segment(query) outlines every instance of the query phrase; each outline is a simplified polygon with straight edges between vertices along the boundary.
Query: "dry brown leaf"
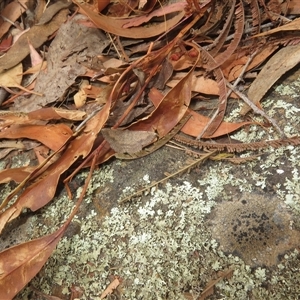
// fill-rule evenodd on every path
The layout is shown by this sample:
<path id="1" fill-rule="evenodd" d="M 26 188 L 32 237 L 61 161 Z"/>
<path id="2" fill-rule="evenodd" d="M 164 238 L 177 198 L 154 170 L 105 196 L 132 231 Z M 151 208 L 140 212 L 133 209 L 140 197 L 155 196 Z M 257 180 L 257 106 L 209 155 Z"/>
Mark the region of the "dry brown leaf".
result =
<path id="1" fill-rule="evenodd" d="M 78 110 L 69 110 L 60 108 L 50 107 L 46 107 L 31 112 L 26 115 L 29 119 L 34 120 L 55 120 L 64 119 L 76 121 L 83 121 L 86 116 L 86 112 Z M 1 115 L 0 118 L 1 120 Z"/>
<path id="2" fill-rule="evenodd" d="M 59 149 L 73 134 L 72 130 L 65 124 L 53 124 L 51 125 L 13 125 L 8 128 L 6 128 L 0 132 L 0 138 L 14 139 L 23 138 L 27 138 L 38 141 L 42 143 L 51 149 L 55 151 Z"/>
<path id="3" fill-rule="evenodd" d="M 241 57 L 241 53 L 237 53 L 231 56 L 227 61 L 221 68 L 227 80 L 230 82 L 234 80 L 239 77 L 244 67 L 245 63 L 247 63 L 249 57 L 250 56 L 245 53 L 245 55 Z M 270 45 L 265 45 L 263 49 L 258 53 L 254 56 L 246 70 L 247 71 L 248 71 L 256 67 L 262 63 L 273 53 L 278 49 L 278 45 L 268 44 Z"/>
<path id="4" fill-rule="evenodd" d="M 47 7 L 46 9 L 39 20 L 38 24 L 35 25 L 43 25 L 51 21 L 54 16 L 61 10 L 67 8 L 71 5 L 71 2 L 67 1 L 58 1 L 53 4 Z"/>
<path id="5" fill-rule="evenodd" d="M 187 74 L 187 75 L 180 80 L 177 85 L 173 88 L 164 96 L 159 104 L 156 108 L 150 115 L 128 127 L 128 129 L 134 130 L 153 131 L 157 133 L 159 138 L 160 139 L 170 132 L 175 126 L 182 118 L 186 112 L 190 103 L 191 97 L 191 92 L 192 78 L 194 70 L 200 58 L 200 52 L 198 52 L 198 56 L 193 67 L 191 69 Z M 165 50 L 166 49 L 162 48 L 159 56 L 165 56 Z M 165 47 L 172 47 L 171 43 Z M 191 44 L 191 47 L 194 48 L 195 46 Z M 199 49 L 195 48 L 196 52 Z"/>
<path id="6" fill-rule="evenodd" d="M 30 119 L 27 114 L 23 113 L 8 111 L 0 111 L 0 119 L 1 129 L 2 129 L 13 124 L 30 124 Z M 34 121 L 34 124 L 36 124 L 36 121 Z"/>
<path id="7" fill-rule="evenodd" d="M 7 183 L 11 181 L 18 183 L 22 182 L 28 175 L 34 171 L 35 167 L 33 166 L 28 166 L 24 167 L 10 169 L 7 169 L 0 171 L 0 183 Z"/>
<path id="8" fill-rule="evenodd" d="M 159 137 L 160 138 L 164 137 L 181 119 L 186 112 L 191 98 L 191 85 L 193 69 L 183 78 L 183 79 L 179 81 L 177 85 L 168 92 L 163 98 L 158 106 L 150 116 L 135 123 L 128 128 L 132 130 L 156 131 Z"/>
<path id="9" fill-rule="evenodd" d="M 273 55 L 265 65 L 249 88 L 248 95 L 249 99 L 255 104 L 257 105 L 266 93 L 280 77 L 295 66 L 300 62 L 300 44 L 292 46 L 292 44 L 281 49 L 274 55 Z M 244 103 L 240 113 L 243 115 L 250 111 L 250 107 Z"/>
<path id="10" fill-rule="evenodd" d="M 23 68 L 22 63 L 19 63 L 19 64 L 12 68 L 5 71 L 6 72 L 0 73 L 0 87 L 15 87 L 27 92 L 30 93 L 37 94 L 35 95 L 41 96 L 41 94 L 27 89 L 20 85 L 22 80 L 22 76 L 19 75 L 22 74 L 23 70 Z"/>
<path id="11" fill-rule="evenodd" d="M 111 105 L 111 101 L 108 101 L 101 110 L 94 117 L 87 121 L 86 126 L 79 136 L 70 141 L 70 143 L 62 155 L 51 164 L 46 166 L 47 168 L 42 174 L 35 179 L 34 183 L 28 186 L 14 203 L 5 210 L 0 216 L 0 233 L 7 222 L 8 222 L 19 216 L 25 206 L 33 211 L 35 211 L 42 207 L 53 199 L 57 186 L 59 180 L 62 173 L 69 169 L 72 164 L 80 158 L 84 158 L 89 155 L 94 144 L 95 139 L 105 123 L 109 115 Z M 5 208 L 10 199 L 16 195 L 25 185 L 30 179 L 30 176 L 35 176 L 35 174 L 31 174 L 10 194 L 4 200 L 1 205 L 1 209 Z M 63 146 L 59 151 L 64 149 Z M 43 194 L 43 198 L 39 196 Z M 53 156 L 57 153 L 55 152 Z"/>
<path id="12" fill-rule="evenodd" d="M 198 76 L 193 75 L 192 82 L 192 91 L 211 95 L 219 95 L 219 89 L 218 85 L 216 81 L 206 77 L 202 76 L 196 77 Z M 177 73 L 175 79 L 172 80 L 167 83 L 168 87 L 173 87 L 177 84 L 179 80 L 178 78 L 182 77 L 185 73 Z"/>
<path id="13" fill-rule="evenodd" d="M 198 113 L 188 108 L 188 114 L 191 114 L 192 116 L 183 127 L 181 130 L 184 133 L 191 136 L 197 137 L 202 130 L 203 130 L 210 119 L 209 118 Z M 253 124 L 253 122 L 244 122 L 236 123 L 222 122 L 220 126 L 212 136 L 212 138 L 221 136 L 226 135 L 244 126 Z M 154 102 L 155 107 L 157 107 L 163 97 L 163 94 L 153 87 L 149 95 L 150 99 Z"/>
<path id="14" fill-rule="evenodd" d="M 17 40 L 5 55 L 0 58 L 0 73 L 4 71 L 13 67 L 19 63 L 29 54 L 28 38 L 32 44 L 34 48 L 40 47 L 54 32 L 58 30 L 62 23 L 66 21 L 68 10 L 65 9 L 59 12 L 53 19 L 50 23 L 44 25 L 38 26 L 34 26 Z"/>
<path id="15" fill-rule="evenodd" d="M 49 49 L 47 56 L 48 63 L 47 72 L 41 72 L 38 77 L 36 82 L 35 91 L 43 93 L 43 97 L 32 95 L 28 100 L 28 97 L 18 97 L 14 102 L 14 109 L 24 112 L 30 112 L 46 106 L 53 102 L 63 99 L 67 89 L 73 84 L 78 76 L 83 76 L 86 72 L 86 68 L 82 62 L 86 62 L 87 57 L 93 57 L 100 53 L 108 45 L 108 41 L 103 41 L 102 36 L 96 28 L 88 28 L 78 24 L 78 20 L 86 20 L 86 17 L 82 15 L 77 15 L 67 22 L 61 25 Z M 37 26 L 39 28 L 50 24 L 64 11 L 60 11 L 49 24 Z"/>
<path id="16" fill-rule="evenodd" d="M 1 15 L 13 22 L 15 22 L 21 15 L 25 10 L 26 6 L 26 2 L 29 0 L 15 0 L 7 5 L 1 12 Z M 8 31 L 12 24 L 6 21 L 2 18 L 0 18 L 0 39 L 2 38 L 4 34 Z"/>
<path id="17" fill-rule="evenodd" d="M 153 104 L 155 108 L 157 108 L 163 97 L 163 95 L 156 87 L 152 87 L 154 88 L 151 88 L 149 94 L 148 93 L 149 98 Z"/>
<path id="18" fill-rule="evenodd" d="M 13 37 L 14 36 L 10 35 L 6 38 L 1 40 L 3 41 L 0 42 L 0 50 L 1 52 L 5 52 L 8 51 L 8 50 L 11 46 L 13 41 Z"/>
<path id="19" fill-rule="evenodd" d="M 16 112 L 8 111 L 0 111 L 0 130 L 6 129 L 5 127 L 13 125 L 24 125 L 28 126 L 30 124 L 40 125 L 44 125 L 47 121 L 52 120 L 56 120 L 65 119 L 75 121 L 82 121 L 86 116 L 86 112 L 77 110 L 69 110 L 60 108 L 50 107 L 46 107 L 27 113 Z"/>
<path id="20" fill-rule="evenodd" d="M 170 63 L 168 59 L 165 59 L 162 63 L 160 72 L 159 72 L 154 84 L 158 89 L 164 89 L 167 81 L 170 79 L 173 73 L 173 67 L 171 63 Z"/>
<path id="21" fill-rule="evenodd" d="M 127 19 L 127 23 L 124 23 L 123 28 L 129 28 L 136 27 L 151 20 L 152 18 L 157 17 L 163 16 L 164 17 L 169 14 L 174 12 L 183 11 L 186 6 L 186 2 L 176 2 L 178 3 L 173 3 L 155 10 L 152 12 L 148 14 Z"/>
<path id="22" fill-rule="evenodd" d="M 20 85 L 22 81 L 22 76 L 19 76 L 19 74 L 22 74 L 23 70 L 23 68 L 22 63 L 19 63 L 19 64 L 10 69 L 3 73 L 0 73 L 0 86 L 5 87 L 20 87 Z"/>
<path id="23" fill-rule="evenodd" d="M 98 3 L 98 7 L 97 7 L 98 9 L 99 14 L 110 2 L 110 0 L 98 0 L 97 3 Z"/>
<path id="24" fill-rule="evenodd" d="M 104 15 L 99 15 L 90 9 L 87 5 L 81 4 L 77 1 L 73 0 L 74 3 L 80 7 L 80 11 L 84 14 L 86 14 L 97 27 L 107 32 L 112 33 L 119 36 L 138 39 L 139 38 L 148 38 L 156 36 L 163 33 L 169 29 L 175 26 L 183 17 L 185 13 L 181 9 L 176 16 L 165 22 L 162 22 L 156 25 L 151 26 L 128 28 L 123 28 L 123 25 L 129 21 L 125 19 L 116 19 L 108 17 Z"/>
<path id="25" fill-rule="evenodd" d="M 108 295 L 112 294 L 114 289 L 115 289 L 119 286 L 120 282 L 119 277 L 117 276 L 115 276 L 115 278 L 108 286 L 102 294 L 101 293 L 100 299 L 103 299 Z"/>
<path id="26" fill-rule="evenodd" d="M 295 15 L 300 14 L 300 2 L 297 0 L 288 0 L 290 1 L 286 1 L 281 4 L 282 10 L 283 11 L 285 12 L 288 5 L 288 9 L 287 14 Z"/>
<path id="27" fill-rule="evenodd" d="M 12 299 L 39 271 L 52 253 L 61 237 L 64 233 L 70 221 L 69 219 L 62 227 L 52 234 L 18 245 L 5 250 L 0 253 L 0 294 L 2 299 Z"/>
<path id="28" fill-rule="evenodd" d="M 201 115 L 196 112 L 189 110 L 189 113 L 193 115 L 192 116 L 187 122 L 181 130 L 184 133 L 191 136 L 197 137 L 202 131 L 203 130 L 210 119 L 208 117 Z M 246 125 L 249 125 L 254 123 L 252 122 L 246 122 L 234 123 L 222 122 L 219 127 L 210 138 L 213 138 L 221 136 L 226 135 Z"/>
<path id="29" fill-rule="evenodd" d="M 103 62 L 103 67 L 104 65 L 105 69 L 112 68 L 118 68 L 124 65 L 124 62 L 122 60 L 114 58 L 111 58 Z"/>
<path id="30" fill-rule="evenodd" d="M 80 108 L 85 104 L 87 99 L 87 95 L 84 89 L 90 85 L 88 80 L 83 80 L 80 84 L 78 92 L 74 95 L 74 101 L 76 108 Z"/>

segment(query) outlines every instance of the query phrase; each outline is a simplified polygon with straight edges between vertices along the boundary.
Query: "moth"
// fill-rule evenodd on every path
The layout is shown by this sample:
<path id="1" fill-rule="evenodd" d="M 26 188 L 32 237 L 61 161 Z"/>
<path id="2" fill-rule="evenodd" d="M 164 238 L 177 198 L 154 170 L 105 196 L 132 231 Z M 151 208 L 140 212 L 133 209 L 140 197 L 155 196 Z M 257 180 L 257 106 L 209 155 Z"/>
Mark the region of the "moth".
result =
<path id="1" fill-rule="evenodd" d="M 101 132 L 104 138 L 110 145 L 113 150 L 117 153 L 126 153 L 130 154 L 138 152 L 142 150 L 146 146 L 156 141 L 157 137 L 156 133 L 149 131 L 134 131 L 126 129 L 124 130 L 118 129 L 102 128 Z"/>

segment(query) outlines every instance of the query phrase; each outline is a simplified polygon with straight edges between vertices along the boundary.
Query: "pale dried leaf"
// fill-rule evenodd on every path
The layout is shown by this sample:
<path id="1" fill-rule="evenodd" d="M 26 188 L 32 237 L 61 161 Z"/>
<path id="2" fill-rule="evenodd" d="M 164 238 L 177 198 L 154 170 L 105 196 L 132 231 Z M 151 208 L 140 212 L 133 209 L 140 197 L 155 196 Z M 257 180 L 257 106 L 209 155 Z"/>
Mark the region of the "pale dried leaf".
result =
<path id="1" fill-rule="evenodd" d="M 0 86 L 5 87 L 20 87 L 21 82 L 23 77 L 18 75 L 23 73 L 23 68 L 22 63 L 19 63 L 19 64 L 3 73 L 0 73 Z"/>
<path id="2" fill-rule="evenodd" d="M 79 108 L 85 105 L 87 99 L 87 95 L 84 89 L 85 88 L 90 85 L 88 80 L 83 80 L 80 85 L 79 87 L 79 91 L 74 95 L 74 101 L 76 108 Z"/>
<path id="3" fill-rule="evenodd" d="M 30 51 L 31 65 L 34 66 L 42 64 L 43 60 L 43 59 L 33 46 L 31 43 L 29 39 L 28 38 L 28 43 Z"/>

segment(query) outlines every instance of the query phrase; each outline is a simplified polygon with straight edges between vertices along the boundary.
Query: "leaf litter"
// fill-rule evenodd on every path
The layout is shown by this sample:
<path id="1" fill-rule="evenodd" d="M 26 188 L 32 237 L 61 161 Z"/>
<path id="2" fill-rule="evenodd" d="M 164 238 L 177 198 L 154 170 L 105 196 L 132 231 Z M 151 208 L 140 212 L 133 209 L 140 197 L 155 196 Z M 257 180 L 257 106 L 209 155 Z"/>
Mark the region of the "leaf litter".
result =
<path id="1" fill-rule="evenodd" d="M 67 1 L 58 1 L 48 6 L 41 0 L 33 11 L 36 15 L 33 22 L 0 58 L 0 86 L 11 95 L 2 103 L 4 113 L 1 119 L 1 138 L 15 140 L 15 144 L 5 147 L 19 149 L 24 138 L 42 143 L 44 153 L 49 153 L 45 159 L 36 154 L 41 164 L 23 169 L 8 169 L 1 171 L 1 182 L 16 181 L 21 183 L 1 204 L 0 226 L 1 230 L 11 221 L 20 215 L 25 207 L 35 212 L 52 200 L 58 185 L 63 179 L 67 189 L 72 177 L 83 167 L 90 167 L 90 178 L 94 168 L 112 157 L 123 158 L 128 154 L 134 159 L 154 151 L 165 144 L 173 137 L 184 144 L 212 151 L 202 157 L 217 157 L 215 151 L 239 152 L 291 144 L 299 145 L 299 137 L 274 137 L 274 141 L 264 141 L 248 144 L 212 143 L 205 140 L 228 135 L 242 127 L 254 124 L 265 127 L 271 124 L 279 128 L 262 110 L 259 104 L 262 98 L 280 77 L 299 63 L 299 37 L 294 33 L 299 31 L 299 19 L 289 19 L 299 14 L 300 9 L 297 1 L 271 1 L 266 5 L 264 1 L 217 1 L 210 0 L 200 3 L 195 0 L 170 4 L 153 1 L 141 1 L 131 5 L 121 3 L 99 5 L 99 1 L 81 2 L 73 0 L 74 5 Z M 83 191 L 75 209 L 68 220 L 58 231 L 50 235 L 12 247 L 0 253 L 0 293 L 10 298 L 23 288 L 41 268 L 54 249 L 78 208 L 84 196 Z M 224 122 L 224 118 L 228 108 L 227 99 L 230 95 L 229 86 L 235 99 L 239 97 L 246 102 L 241 110 L 241 117 L 249 112 L 249 101 L 253 101 L 252 109 L 266 118 L 264 123 L 245 120 L 235 123 Z M 11 23 L 19 21 L 27 6 L 24 1 L 12 1 L 3 8 L 3 18 L 0 22 L 0 37 L 9 38 Z M 220 97 L 213 113 L 189 109 L 191 102 L 215 95 Z M 240 84 L 241 88 L 249 88 L 248 95 L 241 96 L 229 82 L 236 80 L 245 82 Z M 27 72 L 37 74 L 35 84 L 24 87 Z M 172 131 L 186 116 L 188 121 L 179 128 L 187 136 L 177 135 Z M 37 65 L 36 59 L 39 55 L 29 48 L 35 48 L 41 55 L 40 68 L 29 69 Z M 147 50 L 137 50 L 136 44 L 145 45 Z M 252 22 L 250 32 L 246 27 L 246 21 Z M 20 90 L 17 94 L 8 88 L 16 88 Z M 134 43 L 128 39 L 142 39 Z M 26 57 L 32 54 L 30 63 Z M 73 173 L 66 178 L 69 169 Z M 20 256 L 23 260 L 16 260 L 15 256 Z M 114 287 L 108 287 L 109 294 Z M 25 14 L 29 19 L 29 9 Z M 83 190 L 87 189 L 88 179 Z M 151 148 L 151 144 L 160 146 Z M 20 281 L 20 272 L 24 275 Z M 248 80 L 255 77 L 254 82 Z"/>

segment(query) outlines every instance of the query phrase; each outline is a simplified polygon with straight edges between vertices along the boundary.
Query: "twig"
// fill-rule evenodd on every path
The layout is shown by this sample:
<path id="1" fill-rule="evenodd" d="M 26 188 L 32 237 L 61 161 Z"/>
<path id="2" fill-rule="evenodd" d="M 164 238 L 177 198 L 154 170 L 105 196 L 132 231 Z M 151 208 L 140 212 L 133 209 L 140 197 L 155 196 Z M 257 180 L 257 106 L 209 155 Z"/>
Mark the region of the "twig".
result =
<path id="1" fill-rule="evenodd" d="M 4 16 L 0 14 L 0 16 L 4 21 L 9 23 L 18 29 L 22 31 L 24 30 L 16 23 L 12 21 Z"/>
<path id="2" fill-rule="evenodd" d="M 116 40 L 119 47 L 120 48 L 123 55 L 124 56 L 119 58 L 123 59 L 122 58 L 128 63 L 130 60 L 127 54 L 126 54 L 124 49 L 120 40 L 120 37 L 118 36 L 116 36 Z"/>
<path id="3" fill-rule="evenodd" d="M 107 34 L 112 44 L 115 49 L 115 50 L 117 53 L 117 54 L 121 60 L 122 57 L 118 49 L 117 48 L 117 47 L 114 42 L 110 34 L 110 33 L 107 32 Z"/>
<path id="4" fill-rule="evenodd" d="M 238 77 L 235 81 L 233 85 L 234 88 L 236 88 L 239 82 L 242 80 L 245 73 L 248 67 L 252 61 L 253 59 L 256 55 L 258 51 L 257 49 L 256 51 L 251 54 L 248 59 L 248 60 L 241 71 L 241 72 Z M 227 97 L 229 97 L 231 93 L 231 89 L 230 89 L 227 94 Z"/>
<path id="5" fill-rule="evenodd" d="M 281 137 L 285 137 L 285 135 L 283 131 L 280 128 L 274 119 L 266 114 L 264 111 L 259 108 L 245 95 L 239 91 L 237 90 L 238 89 L 228 82 L 226 82 L 227 87 L 229 88 L 241 98 L 254 112 L 262 116 L 268 120 L 275 128 L 281 136 Z"/>
<path id="6" fill-rule="evenodd" d="M 103 107 L 100 107 L 100 108 L 94 111 L 90 114 L 79 124 L 75 130 L 74 134 L 75 133 L 77 134 L 80 130 L 81 132 L 81 130 L 89 120 L 95 116 Z"/>
<path id="7" fill-rule="evenodd" d="M 219 109 L 217 109 L 214 113 L 213 115 L 205 126 L 200 133 L 196 138 L 196 140 L 200 140 L 207 129 L 212 123 L 215 119 L 217 116 L 219 112 Z"/>

